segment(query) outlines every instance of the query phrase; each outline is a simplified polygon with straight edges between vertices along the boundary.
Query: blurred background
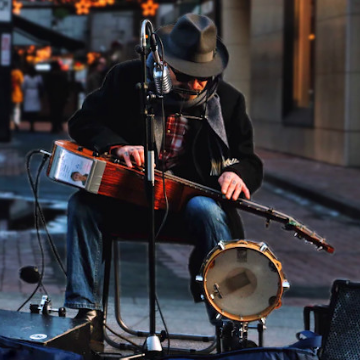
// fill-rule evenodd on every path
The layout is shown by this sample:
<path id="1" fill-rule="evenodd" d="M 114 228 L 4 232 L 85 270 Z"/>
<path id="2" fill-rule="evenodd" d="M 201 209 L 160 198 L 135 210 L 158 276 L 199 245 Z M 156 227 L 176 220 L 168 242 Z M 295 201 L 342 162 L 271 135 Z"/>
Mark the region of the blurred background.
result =
<path id="1" fill-rule="evenodd" d="M 65 119 L 81 104 L 86 88 L 86 77 L 95 67 L 96 59 L 104 58 L 108 69 L 114 63 L 137 56 L 133 48 L 139 43 L 140 23 L 145 18 L 151 19 L 155 28 L 173 22 L 179 16 L 187 12 L 194 12 L 210 16 L 217 24 L 220 36 L 230 51 L 231 61 L 224 78 L 246 95 L 248 110 L 254 122 L 256 145 L 272 150 L 281 151 L 343 166 L 360 166 L 358 133 L 360 129 L 360 105 L 359 101 L 360 83 L 360 44 L 357 38 L 360 26 L 360 3 L 356 0 L 188 0 L 23 0 L 0 0 L 0 32 L 2 47 L 0 70 L 1 113 L 0 118 L 0 141 L 9 141 L 11 137 L 9 117 L 10 111 L 10 70 L 15 64 L 25 72 L 28 64 L 34 64 L 38 72 L 45 78 L 52 60 L 59 61 L 70 82 L 70 92 L 64 113 Z M 49 116 L 48 100 L 44 95 L 38 121 L 47 120 Z"/>
<path id="2" fill-rule="evenodd" d="M 247 110 L 253 122 L 256 148 L 265 165 L 265 184 L 252 200 L 291 215 L 322 236 L 336 249 L 332 256 L 315 250 L 274 224 L 266 228 L 264 219 L 244 213 L 248 239 L 268 242 L 282 263 L 291 287 L 285 294 L 282 307 L 269 316 L 269 326 L 266 345 L 285 345 L 295 341 L 295 332 L 303 329 L 302 310 L 306 304 L 328 301 L 333 279 L 342 278 L 359 281 L 360 226 L 360 100 L 360 0 L 52 0 L 0 0 L 0 292 L 0 309 L 16 310 L 29 297 L 35 286 L 20 281 L 18 271 L 23 265 L 46 264 L 44 282 L 56 306 L 61 306 L 65 289 L 65 280 L 52 256 L 51 246 L 46 244 L 43 255 L 34 228 L 34 200 L 27 177 L 26 156 L 34 147 L 51 151 L 53 140 L 67 138 L 66 122 L 70 115 L 80 107 L 86 94 L 100 85 L 106 71 L 118 62 L 137 57 L 135 46 L 139 44 L 140 27 L 143 19 L 149 19 L 155 28 L 175 21 L 180 15 L 190 12 L 207 15 L 216 22 L 220 36 L 230 52 L 230 63 L 223 77 L 245 95 Z M 178 331 L 189 331 L 189 322 L 194 318 L 200 333 L 209 326 L 206 314 L 193 304 L 188 293 L 187 260 L 191 247 L 163 244 L 158 248 L 159 266 L 159 293 L 166 301 L 163 306 L 169 310 L 168 319 L 172 316 Z M 43 172 L 39 197 L 50 233 L 63 260 L 66 252 L 66 201 L 74 189 L 50 181 Z M 131 321 L 138 325 L 138 304 L 147 297 L 146 269 L 144 259 L 145 247 L 128 243 L 122 245 L 125 275 L 123 284 Z M 26 91 L 18 97 L 19 82 L 37 89 L 36 106 L 28 107 Z M 37 163 L 30 166 L 35 172 Z M 145 328 L 148 317 L 144 315 Z"/>

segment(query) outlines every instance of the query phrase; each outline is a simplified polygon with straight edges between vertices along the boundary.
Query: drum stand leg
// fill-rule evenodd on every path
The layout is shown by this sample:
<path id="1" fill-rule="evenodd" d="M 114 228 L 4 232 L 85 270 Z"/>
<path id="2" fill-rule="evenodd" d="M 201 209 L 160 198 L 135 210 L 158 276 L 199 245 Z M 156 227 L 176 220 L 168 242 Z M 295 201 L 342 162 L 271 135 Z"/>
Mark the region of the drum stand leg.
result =
<path id="1" fill-rule="evenodd" d="M 257 327 L 258 333 L 259 347 L 263 347 L 263 335 L 265 328 L 266 330 L 265 322 L 265 318 L 263 318 L 259 320 Z"/>

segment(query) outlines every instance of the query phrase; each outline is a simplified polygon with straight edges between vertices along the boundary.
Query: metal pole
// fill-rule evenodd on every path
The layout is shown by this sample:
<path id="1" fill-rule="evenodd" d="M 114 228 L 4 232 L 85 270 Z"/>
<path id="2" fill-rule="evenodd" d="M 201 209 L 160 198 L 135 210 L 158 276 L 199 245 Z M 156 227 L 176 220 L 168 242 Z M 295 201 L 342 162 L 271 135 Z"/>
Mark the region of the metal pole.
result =
<path id="1" fill-rule="evenodd" d="M 159 337 L 156 334 L 156 279 L 155 238 L 155 228 L 154 193 L 155 189 L 154 168 L 154 155 L 155 151 L 154 134 L 154 115 L 152 110 L 151 99 L 148 89 L 146 70 L 146 34 L 150 35 L 153 31 L 152 25 L 149 20 L 144 20 L 141 29 L 141 57 L 143 70 L 142 73 L 142 83 L 140 87 L 141 91 L 142 113 L 144 118 L 145 124 L 145 182 L 144 186 L 148 201 L 149 209 L 148 230 L 149 228 L 148 243 L 149 243 L 148 250 L 149 282 L 149 310 L 150 324 L 149 335 L 145 342 L 145 350 L 149 358 L 157 358 L 162 351 Z M 150 33 L 146 32 L 150 29 Z"/>

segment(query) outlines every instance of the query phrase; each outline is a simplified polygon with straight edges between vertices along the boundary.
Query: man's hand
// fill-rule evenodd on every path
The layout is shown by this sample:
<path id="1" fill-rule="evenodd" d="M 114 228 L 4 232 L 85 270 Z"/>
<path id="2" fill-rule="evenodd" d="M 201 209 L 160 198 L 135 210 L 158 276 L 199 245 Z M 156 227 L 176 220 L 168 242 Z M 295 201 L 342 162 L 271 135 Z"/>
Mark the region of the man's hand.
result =
<path id="1" fill-rule="evenodd" d="M 116 150 L 115 155 L 118 157 L 123 159 L 128 167 L 132 168 L 133 167 L 132 160 L 134 161 L 137 166 L 143 166 L 145 162 L 144 157 L 144 147 L 139 145 L 126 145 L 121 147 L 120 147 Z"/>
<path id="2" fill-rule="evenodd" d="M 218 181 L 221 187 L 221 191 L 225 196 L 228 200 L 229 199 L 237 200 L 242 191 L 243 192 L 246 198 L 250 200 L 250 192 L 249 190 L 242 179 L 235 173 L 230 171 L 226 171 L 219 177 Z"/>

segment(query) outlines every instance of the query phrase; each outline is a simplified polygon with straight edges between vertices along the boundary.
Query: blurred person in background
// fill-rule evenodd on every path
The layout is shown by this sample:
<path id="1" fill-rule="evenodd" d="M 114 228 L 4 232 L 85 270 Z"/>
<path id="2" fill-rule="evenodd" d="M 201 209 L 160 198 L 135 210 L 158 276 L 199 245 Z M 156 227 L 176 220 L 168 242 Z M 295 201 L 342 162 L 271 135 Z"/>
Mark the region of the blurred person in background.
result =
<path id="1" fill-rule="evenodd" d="M 11 84 L 12 92 L 11 96 L 12 100 L 12 104 L 11 121 L 13 122 L 15 130 L 18 131 L 21 120 L 21 106 L 23 102 L 23 95 L 22 86 L 24 79 L 23 73 L 18 65 L 15 63 L 11 72 Z"/>
<path id="2" fill-rule="evenodd" d="M 109 53 L 110 67 L 111 67 L 125 60 L 125 49 L 123 44 L 120 40 L 116 40 L 111 43 L 110 55 Z"/>
<path id="3" fill-rule="evenodd" d="M 23 113 L 23 118 L 30 122 L 30 131 L 33 132 L 34 130 L 34 123 L 38 120 L 39 114 L 42 108 L 42 104 L 41 99 L 43 95 L 44 89 L 43 80 L 41 75 L 36 72 L 35 65 L 29 64 L 27 70 L 25 74 L 23 83 L 22 88 L 24 94 Z"/>
<path id="4" fill-rule="evenodd" d="M 61 64 L 57 61 L 53 61 L 51 64 L 51 68 L 45 79 L 45 89 L 50 111 L 51 131 L 53 133 L 60 133 L 63 129 L 62 125 L 64 118 L 64 110 L 69 98 L 70 88 L 70 83 L 67 76 L 67 73 L 61 69 Z"/>
<path id="5" fill-rule="evenodd" d="M 95 60 L 93 64 L 90 66 L 88 76 L 87 76 L 85 88 L 86 94 L 88 94 L 101 87 L 103 80 L 108 69 L 107 66 L 107 62 L 105 58 L 103 57 L 98 58 L 100 59 Z"/>

